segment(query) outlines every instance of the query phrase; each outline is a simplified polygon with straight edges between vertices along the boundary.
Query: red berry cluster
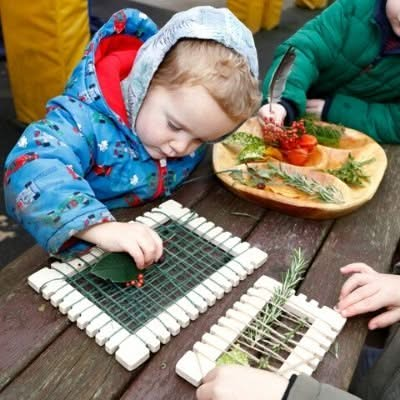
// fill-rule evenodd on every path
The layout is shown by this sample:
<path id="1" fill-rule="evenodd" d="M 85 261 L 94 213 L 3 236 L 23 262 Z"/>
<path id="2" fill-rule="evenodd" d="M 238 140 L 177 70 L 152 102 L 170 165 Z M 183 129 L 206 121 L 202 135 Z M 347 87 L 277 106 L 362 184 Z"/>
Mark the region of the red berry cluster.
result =
<path id="1" fill-rule="evenodd" d="M 125 283 L 125 286 L 128 287 L 133 287 L 131 286 L 137 287 L 139 288 L 143 286 L 144 282 L 144 275 L 140 273 L 137 277 L 137 280 L 132 280 Z"/>
<path id="2" fill-rule="evenodd" d="M 306 134 L 306 131 L 303 120 L 294 121 L 290 127 L 285 127 L 277 125 L 272 118 L 264 118 L 263 133 L 264 141 L 269 144 L 273 146 L 287 150 L 295 148 L 299 146 L 299 142 L 302 135 Z"/>
<path id="3" fill-rule="evenodd" d="M 317 140 L 316 137 L 306 133 L 305 125 L 303 120 L 294 121 L 290 127 L 277 126 L 272 118 L 267 118 L 264 120 L 263 133 L 264 141 L 268 144 L 276 147 L 280 149 L 286 160 L 288 162 L 295 165 L 304 165 L 317 144 Z"/>

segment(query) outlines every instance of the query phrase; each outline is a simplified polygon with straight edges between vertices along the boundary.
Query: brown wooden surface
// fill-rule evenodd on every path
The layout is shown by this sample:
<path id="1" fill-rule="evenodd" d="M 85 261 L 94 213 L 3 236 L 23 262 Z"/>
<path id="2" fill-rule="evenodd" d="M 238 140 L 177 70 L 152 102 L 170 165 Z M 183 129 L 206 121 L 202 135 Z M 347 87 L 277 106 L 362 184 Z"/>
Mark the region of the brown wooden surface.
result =
<path id="1" fill-rule="evenodd" d="M 0 399 L 117 399 L 165 400 L 195 399 L 195 389 L 175 374 L 175 363 L 243 293 L 263 273 L 279 279 L 287 266 L 293 249 L 302 247 L 309 262 L 309 269 L 299 291 L 327 306 L 335 304 L 343 279 L 337 270 L 340 266 L 350 262 L 363 261 L 381 271 L 388 271 L 400 236 L 400 204 L 397 198 L 400 191 L 400 148 L 386 147 L 390 167 L 375 197 L 357 212 L 336 220 L 313 221 L 288 216 L 256 206 L 236 197 L 211 176 L 183 186 L 172 197 L 210 220 L 269 253 L 267 262 L 198 319 L 193 322 L 152 357 L 144 366 L 133 372 L 128 372 L 101 348 L 29 287 L 26 282 L 27 277 L 48 262 L 45 253 L 36 246 L 0 271 Z M 348 386 L 367 331 L 365 318 L 355 318 L 348 322 L 339 338 L 339 358 L 328 354 L 314 375 L 320 380 L 344 388 Z M 121 219 L 131 219 L 158 204 L 154 203 L 141 208 L 120 210 L 117 215 Z M 211 173 L 210 162 L 208 158 L 196 172 L 194 176 L 205 176 Z M 236 216 L 234 212 L 246 213 L 250 216 Z"/>

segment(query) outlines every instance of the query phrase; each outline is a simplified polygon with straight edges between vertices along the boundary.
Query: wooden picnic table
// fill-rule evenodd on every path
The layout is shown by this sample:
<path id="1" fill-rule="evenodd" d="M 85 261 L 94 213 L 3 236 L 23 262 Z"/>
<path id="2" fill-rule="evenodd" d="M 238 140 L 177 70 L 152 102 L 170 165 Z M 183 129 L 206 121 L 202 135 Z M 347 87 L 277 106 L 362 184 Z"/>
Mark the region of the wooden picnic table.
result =
<path id="1" fill-rule="evenodd" d="M 388 158 L 388 169 L 375 197 L 355 213 L 335 220 L 316 221 L 296 218 L 265 209 L 240 199 L 223 187 L 219 180 L 211 175 L 210 156 L 203 162 L 193 176 L 209 176 L 183 186 L 171 197 L 269 254 L 267 262 L 214 305 L 158 351 L 140 368 L 132 372 L 126 370 L 91 339 L 29 287 L 26 280 L 29 275 L 48 264 L 48 259 L 44 251 L 36 245 L 0 271 L 0 396 L 1 400 L 30 399 L 121 399 L 161 400 L 195 399 L 195 389 L 175 374 L 175 363 L 245 291 L 264 273 L 278 280 L 287 267 L 294 248 L 302 248 L 308 260 L 308 271 L 298 290 L 323 305 L 334 306 L 343 281 L 338 268 L 350 262 L 363 261 L 380 271 L 389 271 L 400 234 L 400 203 L 397 198 L 400 191 L 400 147 L 386 146 Z M 366 316 L 349 320 L 338 339 L 339 358 L 328 353 L 314 374 L 315 378 L 342 388 L 348 387 L 361 349 L 367 333 Z M 122 220 L 132 219 L 158 204 L 157 202 L 139 208 L 120 210 L 116 215 Z M 250 216 L 234 215 L 236 211 Z"/>

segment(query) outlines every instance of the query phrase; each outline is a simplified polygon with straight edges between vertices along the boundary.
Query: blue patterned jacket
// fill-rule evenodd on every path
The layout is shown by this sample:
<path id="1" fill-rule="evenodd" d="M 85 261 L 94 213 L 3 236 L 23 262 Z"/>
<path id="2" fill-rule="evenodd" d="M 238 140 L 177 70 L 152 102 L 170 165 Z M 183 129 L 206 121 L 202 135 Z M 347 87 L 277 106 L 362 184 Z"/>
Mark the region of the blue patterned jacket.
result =
<path id="1" fill-rule="evenodd" d="M 150 158 L 135 133 L 107 104 L 101 93 L 94 67 L 94 56 L 100 41 L 104 38 L 122 32 L 146 40 L 157 32 L 157 26 L 144 14 L 134 9 L 126 9 L 115 14 L 96 34 L 88 46 L 82 59 L 73 72 L 63 94 L 51 100 L 47 105 L 47 113 L 45 118 L 28 126 L 7 158 L 5 165 L 4 188 L 7 212 L 30 232 L 41 246 L 51 253 L 73 256 L 87 249 L 87 244 L 72 237 L 77 232 L 97 223 L 115 220 L 109 210 L 120 207 L 135 206 L 168 193 L 183 181 L 200 161 L 204 151 L 203 147 L 189 156 L 178 159 L 171 159 L 166 166 Z"/>

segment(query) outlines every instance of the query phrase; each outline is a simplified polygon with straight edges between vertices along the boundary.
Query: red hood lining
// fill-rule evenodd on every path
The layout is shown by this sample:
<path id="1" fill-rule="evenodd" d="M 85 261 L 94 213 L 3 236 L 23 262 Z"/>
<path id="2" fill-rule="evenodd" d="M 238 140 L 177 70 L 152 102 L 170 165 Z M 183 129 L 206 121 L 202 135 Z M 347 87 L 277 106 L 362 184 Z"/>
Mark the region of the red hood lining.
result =
<path id="1" fill-rule="evenodd" d="M 95 66 L 97 78 L 103 95 L 107 104 L 128 125 L 128 119 L 120 85 L 120 82 L 127 77 L 131 70 L 138 51 L 143 43 L 140 39 L 126 34 L 119 34 L 104 38 L 100 42 L 95 53 Z"/>

